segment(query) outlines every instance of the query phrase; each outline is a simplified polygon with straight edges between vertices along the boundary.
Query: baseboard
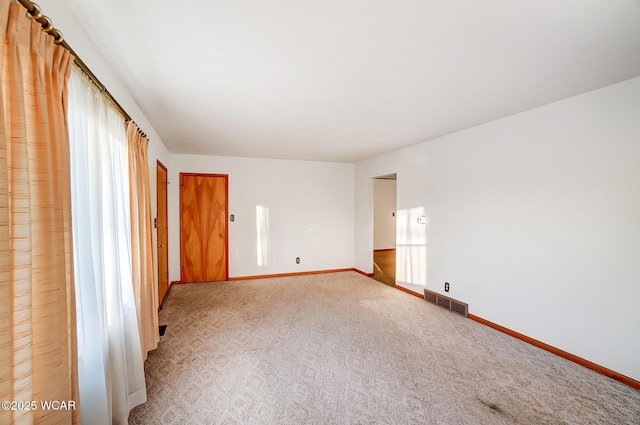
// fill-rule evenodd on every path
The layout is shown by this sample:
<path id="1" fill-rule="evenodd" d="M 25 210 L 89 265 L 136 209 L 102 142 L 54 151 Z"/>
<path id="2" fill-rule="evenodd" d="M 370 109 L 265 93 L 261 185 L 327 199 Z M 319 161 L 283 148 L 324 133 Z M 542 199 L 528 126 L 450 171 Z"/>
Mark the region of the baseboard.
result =
<path id="1" fill-rule="evenodd" d="M 165 303 L 169 295 L 172 285 L 177 284 L 181 284 L 185 283 L 179 280 L 177 281 L 172 281 L 170 282 L 164 297 L 159 307 L 158 308 L 158 313 L 162 310 Z"/>
<path id="2" fill-rule="evenodd" d="M 375 275 L 372 273 L 367 273 L 355 268 L 351 269 L 349 270 L 351 270 L 368 277 L 372 277 Z"/>
<path id="3" fill-rule="evenodd" d="M 423 299 L 424 299 L 424 294 L 421 294 L 404 287 L 397 285 L 392 286 L 397 289 L 417 297 Z M 372 273 L 366 273 L 358 269 L 351 269 L 354 271 L 370 278 L 373 278 L 374 274 Z"/>
<path id="4" fill-rule="evenodd" d="M 167 289 L 167 290 L 159 307 L 158 308 L 158 312 L 163 309 L 164 306 L 166 301 L 168 298 L 171 288 L 171 284 L 170 284 Z"/>
<path id="5" fill-rule="evenodd" d="M 229 277 L 228 281 L 248 280 L 259 279 L 273 278 L 286 277 L 298 276 L 311 275 L 333 273 L 351 271 L 356 271 L 352 268 L 344 268 L 342 269 L 338 269 L 322 270 L 301 272 L 287 273 L 274 274 L 260 275 L 242 276 L 236 277 Z"/>
<path id="6" fill-rule="evenodd" d="M 622 383 L 640 391 L 640 382 L 634 379 L 592 362 L 557 348 L 550 345 L 514 331 L 469 313 L 468 318 L 477 322 L 495 329 L 499 331 L 559 356 Z"/>
<path id="7" fill-rule="evenodd" d="M 400 286 L 396 284 L 394 287 L 395 288 L 407 293 L 415 296 L 419 298 L 424 299 L 424 294 L 419 294 L 421 293 L 416 292 L 404 287 Z"/>

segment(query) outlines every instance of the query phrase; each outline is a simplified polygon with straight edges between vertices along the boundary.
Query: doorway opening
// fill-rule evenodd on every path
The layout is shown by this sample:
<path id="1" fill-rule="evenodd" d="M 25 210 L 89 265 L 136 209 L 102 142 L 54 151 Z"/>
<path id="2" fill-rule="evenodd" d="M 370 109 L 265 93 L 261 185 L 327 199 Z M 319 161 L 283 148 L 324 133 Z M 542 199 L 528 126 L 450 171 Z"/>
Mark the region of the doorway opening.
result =
<path id="1" fill-rule="evenodd" d="M 396 189 L 397 174 L 391 174 L 373 178 L 374 190 L 374 227 L 373 278 L 383 283 L 391 286 L 395 286 L 396 280 Z"/>
<path id="2" fill-rule="evenodd" d="M 156 168 L 157 214 L 155 224 L 157 232 L 157 263 L 158 285 L 158 308 L 161 308 L 168 294 L 169 283 L 168 262 L 168 237 L 167 192 L 168 176 L 167 169 L 158 159 Z"/>

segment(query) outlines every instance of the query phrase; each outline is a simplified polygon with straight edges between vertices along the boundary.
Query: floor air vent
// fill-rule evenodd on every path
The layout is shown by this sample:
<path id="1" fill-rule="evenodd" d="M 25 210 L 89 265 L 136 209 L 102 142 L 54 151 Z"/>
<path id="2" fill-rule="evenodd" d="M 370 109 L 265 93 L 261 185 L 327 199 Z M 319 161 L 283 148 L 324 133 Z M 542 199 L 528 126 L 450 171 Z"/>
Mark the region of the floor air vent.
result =
<path id="1" fill-rule="evenodd" d="M 437 294 L 433 293 L 429 291 L 425 290 L 425 300 L 434 304 L 437 304 Z"/>
<path id="2" fill-rule="evenodd" d="M 447 297 L 435 292 L 424 289 L 424 297 L 426 301 L 440 306 L 467 317 L 468 313 L 468 304 L 461 302 L 451 298 Z"/>

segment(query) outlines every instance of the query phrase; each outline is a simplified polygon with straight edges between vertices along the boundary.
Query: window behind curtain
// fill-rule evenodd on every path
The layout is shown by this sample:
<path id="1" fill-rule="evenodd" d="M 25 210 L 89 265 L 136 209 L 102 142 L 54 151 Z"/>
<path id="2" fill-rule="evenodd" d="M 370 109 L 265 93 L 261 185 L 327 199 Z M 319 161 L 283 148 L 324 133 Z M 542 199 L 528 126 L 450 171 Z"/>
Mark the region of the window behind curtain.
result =
<path id="1" fill-rule="evenodd" d="M 117 111 L 79 71 L 74 69 L 69 82 L 69 107 L 68 118 L 71 159 L 72 217 L 78 334 L 78 359 L 81 411 L 83 423 L 126 423 L 130 409 L 146 401 L 146 390 L 132 280 L 131 259 L 128 160 L 128 150 L 124 119 Z"/>

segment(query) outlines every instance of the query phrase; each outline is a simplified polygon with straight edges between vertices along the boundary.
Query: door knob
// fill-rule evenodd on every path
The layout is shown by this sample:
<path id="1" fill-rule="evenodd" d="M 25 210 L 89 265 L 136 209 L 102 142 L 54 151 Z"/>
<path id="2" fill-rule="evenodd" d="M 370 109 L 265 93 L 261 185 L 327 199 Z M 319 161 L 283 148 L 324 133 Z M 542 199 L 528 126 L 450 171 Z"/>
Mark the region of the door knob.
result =
<path id="1" fill-rule="evenodd" d="M 224 236 L 224 233 L 220 233 L 219 237 L 222 238 L 224 238 L 225 234 Z"/>
<path id="2" fill-rule="evenodd" d="M 164 248 L 164 244 L 160 244 L 159 243 L 158 248 Z"/>

